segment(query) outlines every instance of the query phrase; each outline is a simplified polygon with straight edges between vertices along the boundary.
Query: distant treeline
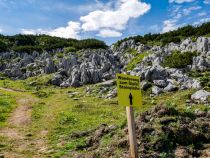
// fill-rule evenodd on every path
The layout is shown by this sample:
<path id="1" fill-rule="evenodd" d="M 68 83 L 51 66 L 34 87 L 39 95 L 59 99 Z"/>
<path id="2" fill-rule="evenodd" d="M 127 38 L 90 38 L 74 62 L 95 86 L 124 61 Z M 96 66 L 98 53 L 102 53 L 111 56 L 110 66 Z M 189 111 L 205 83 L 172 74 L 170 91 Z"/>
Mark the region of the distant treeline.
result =
<path id="1" fill-rule="evenodd" d="M 121 43 L 130 39 L 136 40 L 134 41 L 149 45 L 165 45 L 171 42 L 178 43 L 182 41 L 180 40 L 187 38 L 187 37 L 191 37 L 195 40 L 197 37 L 202 36 L 210 36 L 210 22 L 207 23 L 205 23 L 199 26 L 193 26 L 189 25 L 184 27 L 179 28 L 176 30 L 160 34 L 161 33 L 156 34 L 152 34 L 150 33 L 143 36 L 138 35 L 138 36 L 129 37 L 119 41 L 115 44 L 115 46 L 119 46 Z"/>
<path id="2" fill-rule="evenodd" d="M 95 39 L 86 39 L 82 40 L 70 39 L 66 39 L 57 37 L 53 37 L 46 35 L 25 35 L 17 34 L 19 35 L 10 36 L 6 36 L 0 35 L 0 52 L 10 51 L 21 52 L 26 52 L 30 53 L 34 51 L 45 51 L 43 50 L 49 51 L 61 48 L 65 48 L 68 47 L 73 49 L 71 50 L 78 50 L 90 48 L 94 49 L 103 48 L 107 48 L 107 45 L 102 41 Z"/>

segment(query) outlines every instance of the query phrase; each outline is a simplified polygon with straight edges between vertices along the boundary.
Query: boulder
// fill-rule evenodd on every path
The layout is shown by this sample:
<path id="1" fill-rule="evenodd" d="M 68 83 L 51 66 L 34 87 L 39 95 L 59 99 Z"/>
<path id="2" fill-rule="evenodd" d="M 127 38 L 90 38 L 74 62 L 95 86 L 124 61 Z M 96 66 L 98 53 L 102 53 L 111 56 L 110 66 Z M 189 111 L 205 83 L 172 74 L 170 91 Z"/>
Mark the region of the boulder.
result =
<path id="1" fill-rule="evenodd" d="M 210 61 L 206 58 L 202 56 L 198 56 L 193 58 L 192 70 L 204 71 L 208 68 L 210 67 Z"/>
<path id="2" fill-rule="evenodd" d="M 207 52 L 209 47 L 210 41 L 209 43 L 210 39 L 209 41 L 210 38 L 204 37 L 199 37 L 196 42 L 197 46 L 197 51 L 200 52 Z"/>
<path id="3" fill-rule="evenodd" d="M 167 78 L 168 76 L 168 74 L 164 68 L 159 65 L 156 65 L 152 67 L 145 72 L 145 79 L 149 81 L 158 80 L 163 80 Z"/>
<path id="4" fill-rule="evenodd" d="M 71 86 L 76 87 L 80 86 L 81 85 L 80 81 L 81 73 L 77 68 L 73 70 L 71 74 Z"/>
<path id="5" fill-rule="evenodd" d="M 208 92 L 204 90 L 200 90 L 191 95 L 191 99 L 194 101 L 197 101 L 204 102 L 208 101 L 208 99 L 210 96 L 210 92 Z"/>
<path id="6" fill-rule="evenodd" d="M 153 86 L 152 89 L 152 94 L 158 95 L 164 92 L 163 91 L 161 88 L 160 88 L 156 86 Z"/>
<path id="7" fill-rule="evenodd" d="M 52 78 L 50 82 L 51 82 L 51 84 L 55 85 L 60 86 L 60 85 L 62 82 L 62 75 L 58 74 L 55 74 L 53 78 Z"/>
<path id="8" fill-rule="evenodd" d="M 178 87 L 175 85 L 171 83 L 169 83 L 167 87 L 164 88 L 164 91 L 169 92 L 175 91 L 178 90 Z"/>
<path id="9" fill-rule="evenodd" d="M 145 91 L 152 86 L 151 85 L 151 84 L 145 81 L 142 81 L 140 84 L 141 89 Z"/>
<path id="10" fill-rule="evenodd" d="M 153 81 L 154 85 L 155 85 L 161 88 L 163 88 L 167 86 L 168 84 L 169 83 L 165 80 L 155 80 Z"/>
<path id="11" fill-rule="evenodd" d="M 54 63 L 51 58 L 47 58 L 46 60 L 46 64 L 44 68 L 44 72 L 47 74 L 53 73 L 56 72 L 56 68 L 54 64 Z"/>

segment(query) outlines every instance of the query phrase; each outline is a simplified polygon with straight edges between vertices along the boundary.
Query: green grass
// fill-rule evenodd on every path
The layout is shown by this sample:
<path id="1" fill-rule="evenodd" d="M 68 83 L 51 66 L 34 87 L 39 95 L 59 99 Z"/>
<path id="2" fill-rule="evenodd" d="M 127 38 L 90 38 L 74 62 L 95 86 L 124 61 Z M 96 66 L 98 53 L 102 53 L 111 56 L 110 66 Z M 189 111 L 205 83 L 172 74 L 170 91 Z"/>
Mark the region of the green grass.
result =
<path id="1" fill-rule="evenodd" d="M 0 92 L 0 127 L 5 126 L 6 121 L 9 116 L 10 112 L 12 111 L 15 106 L 16 102 L 15 104 L 15 100 L 12 96 L 1 91 Z"/>
<path id="2" fill-rule="evenodd" d="M 91 95 L 86 94 L 86 86 L 75 88 L 68 88 L 64 89 L 46 84 L 51 76 L 42 76 L 38 77 L 34 77 L 23 81 L 16 81 L 6 80 L 8 89 L 9 88 L 25 90 L 24 94 L 29 94 L 38 99 L 35 105 L 32 106 L 32 121 L 27 130 L 29 132 L 35 137 L 39 137 L 38 133 L 41 131 L 48 131 L 46 138 L 49 148 L 54 150 L 46 155 L 48 156 L 57 157 L 67 155 L 77 148 L 77 146 L 84 145 L 87 138 L 85 137 L 73 139 L 70 137 L 72 133 L 80 131 L 86 131 L 94 129 L 102 124 L 115 125 L 119 127 L 116 132 L 117 135 L 123 135 L 121 133 L 126 124 L 126 116 L 125 107 L 118 106 L 116 98 L 109 100 L 101 98 L 98 98 L 98 93 L 94 93 Z M 197 90 L 186 90 L 184 91 L 178 91 L 174 93 L 165 93 L 153 98 L 150 97 L 148 92 L 143 92 L 143 106 L 135 110 L 135 116 L 150 109 L 156 105 L 165 104 L 169 106 L 176 106 L 181 111 L 188 113 L 197 109 L 208 110 L 205 106 L 201 104 L 192 107 L 186 112 L 186 105 L 185 101 L 190 98 L 188 96 Z M 99 145 L 99 149 L 104 150 L 114 142 L 119 141 L 114 139 L 109 134 L 102 137 Z M 1 99 L 4 105 L 8 105 L 7 101 L 12 100 L 8 103 L 13 103 L 14 98 L 12 96 L 19 98 L 23 92 L 14 92 L 3 96 Z M 97 90 L 101 86 L 87 85 L 93 89 Z M 75 97 L 70 97 L 70 92 L 79 92 Z M 121 153 L 121 149 L 117 149 L 116 155 Z M 4 86 L 3 81 L 0 81 L 0 86 Z M 84 153 L 80 149 L 77 153 Z M 8 116 L 12 109 L 12 107 L 8 112 Z M 77 101 L 73 98 L 79 99 Z"/>
<path id="3" fill-rule="evenodd" d="M 138 52 L 137 54 L 133 51 L 132 50 L 131 54 L 135 54 L 134 58 L 130 61 L 126 67 L 126 70 L 132 70 L 139 64 L 140 64 L 144 57 L 148 56 L 149 54 L 149 52 L 147 51 L 143 53 L 139 54 Z"/>

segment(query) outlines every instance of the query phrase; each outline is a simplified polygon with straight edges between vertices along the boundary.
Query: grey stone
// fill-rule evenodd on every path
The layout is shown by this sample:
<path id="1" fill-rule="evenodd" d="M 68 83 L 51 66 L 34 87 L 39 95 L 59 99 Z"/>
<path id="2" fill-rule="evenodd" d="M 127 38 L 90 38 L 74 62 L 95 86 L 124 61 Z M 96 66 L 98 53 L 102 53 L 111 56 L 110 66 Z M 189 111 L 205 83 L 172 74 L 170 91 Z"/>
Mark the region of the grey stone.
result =
<path id="1" fill-rule="evenodd" d="M 51 80 L 51 84 L 55 85 L 60 86 L 60 85 L 62 82 L 62 76 L 60 74 L 56 74 Z"/>
<path id="2" fill-rule="evenodd" d="M 155 85 L 161 88 L 163 88 L 167 86 L 168 84 L 169 83 L 165 80 L 155 80 L 153 81 L 154 85 Z"/>
<path id="3" fill-rule="evenodd" d="M 207 52 L 209 47 L 209 42 L 210 44 L 209 40 L 210 38 L 204 37 L 199 37 L 196 42 L 197 46 L 197 51 L 200 52 Z"/>
<path id="4" fill-rule="evenodd" d="M 175 85 L 171 83 L 169 83 L 167 87 L 164 88 L 164 91 L 169 92 L 175 91 L 178 90 L 178 87 Z"/>
<path id="5" fill-rule="evenodd" d="M 46 60 L 46 64 L 44 68 L 44 72 L 47 74 L 54 73 L 56 71 L 56 67 L 55 67 L 54 63 L 51 58 L 47 58 Z"/>
<path id="6" fill-rule="evenodd" d="M 145 79 L 149 81 L 158 80 L 163 80 L 167 78 L 168 76 L 168 75 L 165 69 L 159 65 L 157 65 L 150 68 L 150 69 L 146 71 L 145 75 Z"/>
<path id="7" fill-rule="evenodd" d="M 152 94 L 158 95 L 164 92 L 163 91 L 161 88 L 160 88 L 156 86 L 153 86 L 152 89 Z"/>
<path id="8" fill-rule="evenodd" d="M 204 90 L 200 90 L 191 95 L 191 99 L 195 101 L 199 101 L 203 102 L 207 101 L 210 96 L 210 92 Z"/>
<path id="9" fill-rule="evenodd" d="M 110 80 L 103 82 L 99 84 L 100 86 L 105 87 L 110 87 L 116 85 L 116 80 Z"/>
<path id="10" fill-rule="evenodd" d="M 147 83 L 149 82 L 144 81 L 143 80 L 140 84 L 141 89 L 145 91 L 152 86 L 150 85 L 152 84 Z"/>

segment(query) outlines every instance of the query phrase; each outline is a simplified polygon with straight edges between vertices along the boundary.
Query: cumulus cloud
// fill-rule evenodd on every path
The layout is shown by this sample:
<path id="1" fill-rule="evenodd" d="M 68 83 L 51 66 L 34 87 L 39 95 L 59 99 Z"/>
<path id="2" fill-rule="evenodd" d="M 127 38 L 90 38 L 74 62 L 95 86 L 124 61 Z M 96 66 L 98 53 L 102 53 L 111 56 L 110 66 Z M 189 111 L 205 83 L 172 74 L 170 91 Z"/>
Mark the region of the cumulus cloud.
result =
<path id="1" fill-rule="evenodd" d="M 173 20 L 165 20 L 163 23 L 164 27 L 163 25 L 162 33 L 169 32 L 167 31 L 172 31 L 178 28 L 178 25 L 176 25 L 177 20 L 171 19 Z"/>
<path id="2" fill-rule="evenodd" d="M 97 31 L 105 28 L 117 30 L 119 31 L 125 29 L 128 22 L 131 18 L 136 18 L 144 14 L 149 11 L 151 7 L 150 5 L 143 2 L 141 2 L 137 0 L 128 0 L 130 1 L 124 0 L 120 0 L 120 4 L 119 7 L 114 10 L 110 10 L 112 9 L 101 11 L 103 10 L 98 10 L 91 12 L 87 15 L 86 16 L 82 16 L 80 19 L 83 24 L 82 25 L 82 29 L 85 31 Z"/>
<path id="3" fill-rule="evenodd" d="M 192 2 L 196 0 L 169 0 L 169 3 L 178 3 L 179 4 L 187 2 Z"/>
<path id="4" fill-rule="evenodd" d="M 52 36 L 60 37 L 65 38 L 79 38 L 79 34 L 81 29 L 80 24 L 79 22 L 69 21 L 67 26 L 65 27 L 59 27 L 55 29 L 34 29 L 36 30 L 30 29 L 23 29 L 20 31 L 24 34 L 44 34 Z"/>
<path id="5" fill-rule="evenodd" d="M 94 1 L 97 3 L 98 8 L 94 11 L 89 12 L 88 14 L 80 17 L 79 21 L 75 22 L 71 21 L 69 22 L 67 27 L 61 27 L 54 29 L 47 30 L 39 29 L 35 30 L 29 29 L 22 29 L 22 33 L 29 34 L 45 34 L 53 36 L 68 38 L 79 38 L 79 34 L 83 31 L 84 32 L 89 32 L 93 31 L 97 33 L 97 36 L 104 37 L 117 37 L 122 36 L 121 30 L 125 30 L 130 19 L 138 18 L 139 17 L 143 15 L 149 11 L 151 7 L 150 4 L 145 3 L 138 0 L 123 0 L 111 1 L 106 4 L 104 4 L 102 8 L 102 3 L 97 0 Z"/>
<path id="6" fill-rule="evenodd" d="M 0 33 L 3 32 L 3 29 L 0 28 Z"/>
<path id="7" fill-rule="evenodd" d="M 102 31 L 101 29 L 97 35 L 98 36 L 105 38 L 108 37 L 118 37 L 122 36 L 122 33 L 114 30 L 107 29 L 103 29 Z"/>

